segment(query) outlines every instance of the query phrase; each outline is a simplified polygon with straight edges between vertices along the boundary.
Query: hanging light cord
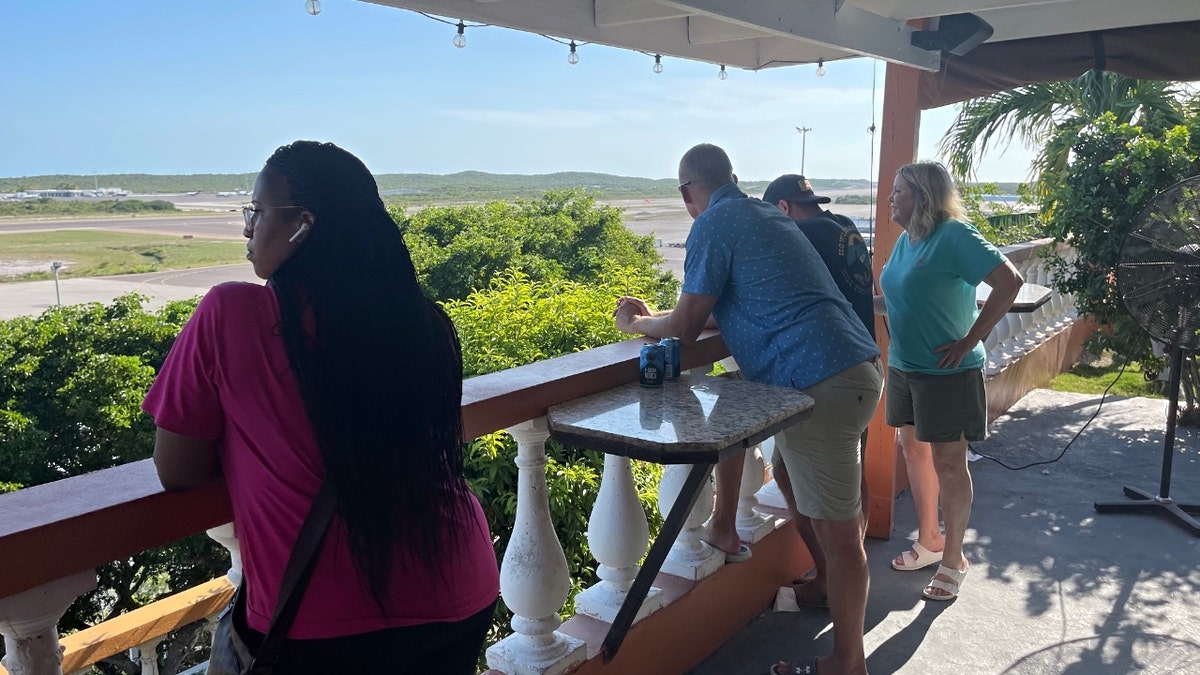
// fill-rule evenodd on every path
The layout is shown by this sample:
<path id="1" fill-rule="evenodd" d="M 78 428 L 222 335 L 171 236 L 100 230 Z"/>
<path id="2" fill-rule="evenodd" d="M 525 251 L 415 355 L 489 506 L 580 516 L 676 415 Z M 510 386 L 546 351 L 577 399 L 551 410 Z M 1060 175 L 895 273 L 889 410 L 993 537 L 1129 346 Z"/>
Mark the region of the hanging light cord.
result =
<path id="1" fill-rule="evenodd" d="M 877 129 L 875 116 L 876 111 L 877 71 L 878 59 L 872 59 L 873 74 L 872 79 L 871 122 L 869 129 L 870 137 L 870 158 L 868 179 L 869 217 L 870 232 L 872 243 L 871 247 L 873 252 L 875 247 L 876 215 L 875 204 L 877 200 L 876 191 L 879 185 L 874 176 L 874 159 L 875 133 Z"/>
<path id="2" fill-rule="evenodd" d="M 456 26 L 461 22 L 447 20 L 424 12 L 416 11 L 419 14 L 432 20 L 452 26 Z M 480 23 L 467 23 L 463 22 L 465 28 L 488 27 L 492 24 Z"/>

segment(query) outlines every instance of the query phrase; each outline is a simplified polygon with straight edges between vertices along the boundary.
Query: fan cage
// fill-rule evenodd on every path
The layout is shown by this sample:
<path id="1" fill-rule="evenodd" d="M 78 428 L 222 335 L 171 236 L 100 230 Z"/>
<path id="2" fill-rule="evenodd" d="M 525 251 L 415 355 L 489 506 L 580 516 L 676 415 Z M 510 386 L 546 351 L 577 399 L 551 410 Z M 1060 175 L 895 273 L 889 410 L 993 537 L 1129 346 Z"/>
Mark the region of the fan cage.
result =
<path id="1" fill-rule="evenodd" d="M 1200 351 L 1200 175 L 1169 186 L 1145 207 L 1123 240 L 1116 271 L 1118 292 L 1131 316 L 1152 337 L 1171 346 L 1188 351 Z"/>

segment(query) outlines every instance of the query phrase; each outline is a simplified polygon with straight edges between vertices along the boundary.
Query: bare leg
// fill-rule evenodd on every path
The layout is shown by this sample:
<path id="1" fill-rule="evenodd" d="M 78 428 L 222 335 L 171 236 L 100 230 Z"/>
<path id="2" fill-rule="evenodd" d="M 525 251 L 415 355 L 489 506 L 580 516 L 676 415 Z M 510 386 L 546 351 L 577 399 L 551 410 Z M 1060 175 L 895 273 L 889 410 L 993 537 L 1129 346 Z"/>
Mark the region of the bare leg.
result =
<path id="1" fill-rule="evenodd" d="M 813 519 L 813 525 L 827 560 L 827 580 L 828 600 L 833 628 L 834 648 L 828 656 L 819 660 L 818 672 L 846 674 L 866 674 L 863 634 L 869 579 L 860 515 L 849 520 L 839 521 Z"/>
<path id="2" fill-rule="evenodd" d="M 914 426 L 907 425 L 899 429 L 900 439 L 918 519 L 918 542 L 927 549 L 935 552 L 943 550 L 945 542 L 939 523 L 938 511 L 939 495 L 939 473 L 935 468 L 930 444 L 917 440 Z"/>
<path id="3" fill-rule="evenodd" d="M 711 545 L 728 553 L 734 553 L 738 551 L 741 544 L 740 538 L 736 530 L 736 518 L 745 450 L 743 450 L 717 464 L 714 472 L 715 480 L 715 508 L 707 527 L 705 540 Z"/>
<path id="4" fill-rule="evenodd" d="M 814 528 L 812 519 L 799 513 L 796 508 L 795 499 L 786 466 L 781 462 L 773 465 L 772 469 L 775 480 L 786 501 L 787 506 L 796 528 L 812 557 L 817 571 L 816 577 L 800 584 L 792 584 L 798 600 L 801 604 L 822 605 L 826 603 L 826 559 Z"/>
<path id="5" fill-rule="evenodd" d="M 957 442 L 931 443 L 933 461 L 941 491 L 942 510 L 946 530 L 942 564 L 957 570 L 965 569 L 966 563 L 962 549 L 973 501 L 973 485 L 966 459 L 967 441 L 961 437 Z M 938 589 L 932 589 L 932 595 L 949 595 Z"/>

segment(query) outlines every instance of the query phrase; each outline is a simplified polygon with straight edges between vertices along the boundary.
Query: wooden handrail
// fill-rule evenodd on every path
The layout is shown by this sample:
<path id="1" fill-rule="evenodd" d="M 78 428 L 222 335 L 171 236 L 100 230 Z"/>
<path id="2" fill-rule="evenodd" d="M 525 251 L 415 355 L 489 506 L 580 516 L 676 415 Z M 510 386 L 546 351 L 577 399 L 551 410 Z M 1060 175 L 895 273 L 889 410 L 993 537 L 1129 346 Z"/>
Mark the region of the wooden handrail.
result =
<path id="1" fill-rule="evenodd" d="M 84 668 L 101 660 L 161 637 L 179 628 L 217 613 L 230 601 L 234 588 L 226 577 L 221 577 L 120 615 L 101 624 L 59 639 L 65 649 L 62 671 L 68 673 Z"/>
<path id="2" fill-rule="evenodd" d="M 233 520 L 227 494 L 221 479 L 184 492 L 166 492 L 160 487 L 150 459 L 0 495 L 0 599 L 171 542 Z M 612 388 L 637 379 L 637 363 L 643 339 L 636 338 L 466 380 L 463 394 L 465 437 L 469 439 L 542 416 L 550 405 Z M 707 330 L 696 343 L 682 350 L 682 368 L 712 363 L 730 355 L 718 332 Z"/>

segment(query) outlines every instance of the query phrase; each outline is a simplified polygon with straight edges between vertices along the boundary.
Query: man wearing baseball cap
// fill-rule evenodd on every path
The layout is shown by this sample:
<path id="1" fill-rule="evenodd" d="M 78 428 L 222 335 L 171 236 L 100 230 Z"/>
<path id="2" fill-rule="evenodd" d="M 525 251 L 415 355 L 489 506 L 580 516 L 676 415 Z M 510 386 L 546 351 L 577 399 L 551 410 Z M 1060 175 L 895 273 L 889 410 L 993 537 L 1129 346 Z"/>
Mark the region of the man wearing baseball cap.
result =
<path id="1" fill-rule="evenodd" d="M 851 219 L 822 209 L 817 205 L 831 203 L 831 198 L 816 195 L 810 183 L 803 175 L 785 174 L 771 182 L 763 196 L 763 201 L 776 206 L 793 220 L 817 250 L 841 291 L 865 326 L 873 339 L 875 338 L 875 321 L 873 307 L 873 276 L 871 256 L 863 238 Z"/>

